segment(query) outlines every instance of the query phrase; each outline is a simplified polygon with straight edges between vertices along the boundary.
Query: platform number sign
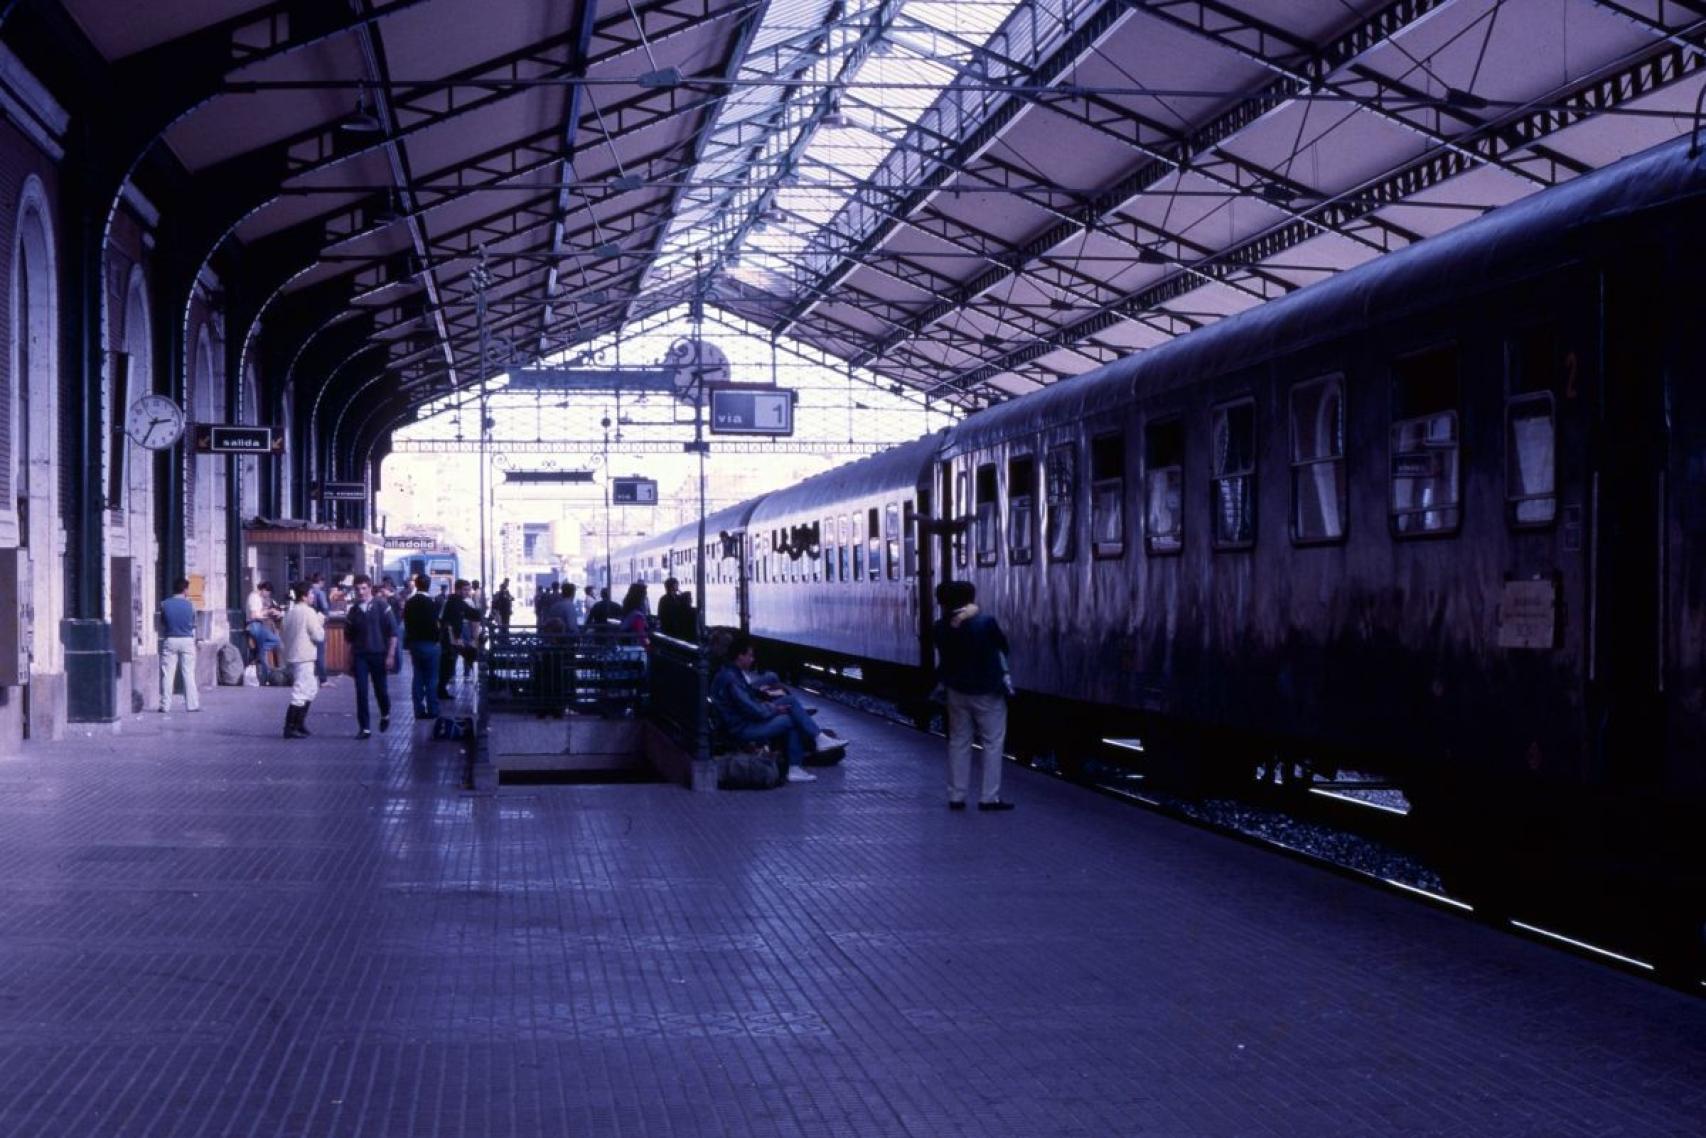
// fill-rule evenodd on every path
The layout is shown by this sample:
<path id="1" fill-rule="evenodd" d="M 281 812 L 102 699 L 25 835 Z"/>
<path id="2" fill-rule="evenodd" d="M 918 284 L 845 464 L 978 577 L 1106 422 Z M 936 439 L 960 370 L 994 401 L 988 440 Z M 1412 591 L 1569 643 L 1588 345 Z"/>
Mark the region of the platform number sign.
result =
<path id="1" fill-rule="evenodd" d="M 793 434 L 793 413 L 795 394 L 792 390 L 775 388 L 747 389 L 726 387 L 710 389 L 710 431 L 715 434 L 788 436 Z"/>
<path id="2" fill-rule="evenodd" d="M 617 477 L 612 480 L 611 503 L 617 505 L 656 505 L 658 500 L 657 484 L 654 479 L 639 477 Z"/>

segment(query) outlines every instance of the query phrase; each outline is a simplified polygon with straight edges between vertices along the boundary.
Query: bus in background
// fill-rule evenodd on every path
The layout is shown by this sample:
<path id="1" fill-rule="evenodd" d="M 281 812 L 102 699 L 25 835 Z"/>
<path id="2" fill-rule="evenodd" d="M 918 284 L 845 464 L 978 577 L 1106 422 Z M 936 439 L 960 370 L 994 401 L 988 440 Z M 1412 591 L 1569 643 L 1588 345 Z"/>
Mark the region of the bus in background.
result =
<path id="1" fill-rule="evenodd" d="M 460 559 L 458 551 L 440 544 L 430 548 L 399 548 L 388 541 L 382 574 L 390 579 L 401 589 L 406 580 L 424 574 L 431 580 L 431 595 L 438 595 L 442 587 L 446 589 L 452 586 L 458 575 Z"/>

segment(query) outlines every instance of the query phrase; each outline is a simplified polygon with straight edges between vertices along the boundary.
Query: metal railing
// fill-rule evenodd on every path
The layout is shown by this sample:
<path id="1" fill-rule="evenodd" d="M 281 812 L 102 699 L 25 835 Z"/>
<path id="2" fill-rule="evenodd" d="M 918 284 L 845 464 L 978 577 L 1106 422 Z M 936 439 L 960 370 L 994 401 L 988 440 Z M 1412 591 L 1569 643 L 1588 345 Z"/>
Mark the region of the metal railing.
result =
<path id="1" fill-rule="evenodd" d="M 485 695 L 493 711 L 516 710 L 546 715 L 572 711 L 610 716 L 639 714 L 647 704 L 649 660 L 642 636 L 604 628 L 567 635 L 512 625 L 506 632 L 493 634 L 481 654 Z"/>
<path id="2" fill-rule="evenodd" d="M 683 752 L 696 757 L 705 757 L 706 707 L 706 652 L 700 645 L 656 634 L 652 639 L 652 648 L 648 716 Z"/>

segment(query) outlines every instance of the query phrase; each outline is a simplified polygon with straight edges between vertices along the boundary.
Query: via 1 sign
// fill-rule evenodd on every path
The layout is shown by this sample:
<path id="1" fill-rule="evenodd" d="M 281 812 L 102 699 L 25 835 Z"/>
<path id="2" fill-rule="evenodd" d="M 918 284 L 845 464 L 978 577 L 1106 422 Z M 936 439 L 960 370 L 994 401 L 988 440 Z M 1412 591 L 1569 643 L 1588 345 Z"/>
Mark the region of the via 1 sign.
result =
<path id="1" fill-rule="evenodd" d="M 724 387 L 710 387 L 710 429 L 713 434 L 788 436 L 793 434 L 794 391 L 770 387 L 760 388 Z"/>
<path id="2" fill-rule="evenodd" d="M 197 424 L 194 428 L 195 452 L 200 453 L 231 453 L 268 454 L 282 451 L 283 436 L 270 427 L 208 424 Z"/>
<path id="3" fill-rule="evenodd" d="M 656 505 L 658 498 L 656 480 L 642 477 L 617 477 L 612 479 L 611 503 L 615 505 Z"/>

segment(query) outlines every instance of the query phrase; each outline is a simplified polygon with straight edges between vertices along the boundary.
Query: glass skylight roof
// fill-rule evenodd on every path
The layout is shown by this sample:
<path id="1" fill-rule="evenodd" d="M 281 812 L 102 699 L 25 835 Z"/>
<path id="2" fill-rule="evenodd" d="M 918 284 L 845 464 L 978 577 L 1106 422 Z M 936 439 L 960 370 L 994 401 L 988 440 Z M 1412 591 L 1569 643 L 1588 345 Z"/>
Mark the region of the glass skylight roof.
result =
<path id="1" fill-rule="evenodd" d="M 973 63 L 1017 5 L 1016 0 L 850 0 L 838 22 L 828 23 L 833 6 L 825 0 L 778 0 L 772 3 L 726 100 L 658 256 L 640 290 L 643 296 L 689 285 L 698 269 L 717 269 L 758 290 L 794 296 L 814 236 L 847 222 L 849 199 L 878 172 L 950 83 Z"/>

